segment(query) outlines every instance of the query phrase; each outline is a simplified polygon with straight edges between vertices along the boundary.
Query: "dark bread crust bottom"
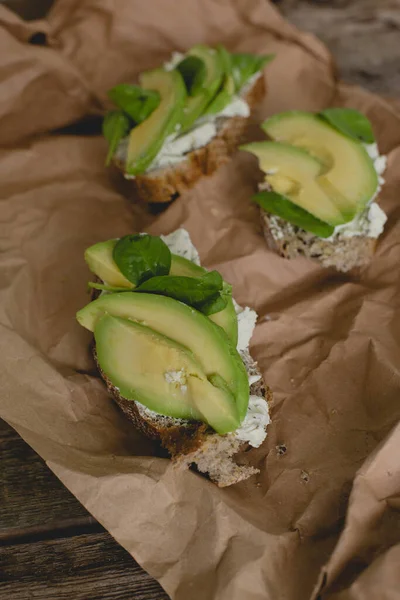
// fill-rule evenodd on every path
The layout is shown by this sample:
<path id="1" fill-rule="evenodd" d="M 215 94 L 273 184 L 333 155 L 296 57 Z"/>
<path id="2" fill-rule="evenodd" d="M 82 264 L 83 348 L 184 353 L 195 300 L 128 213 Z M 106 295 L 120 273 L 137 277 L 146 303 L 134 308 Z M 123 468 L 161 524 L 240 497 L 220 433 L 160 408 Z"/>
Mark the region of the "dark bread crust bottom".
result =
<path id="1" fill-rule="evenodd" d="M 201 177 L 211 175 L 221 166 L 229 161 L 230 157 L 241 143 L 248 123 L 248 118 L 242 117 L 227 118 L 217 135 L 206 145 L 189 153 L 184 160 L 175 165 L 136 176 L 131 180 L 134 192 L 144 203 L 166 203 L 173 200 L 192 187 Z M 247 93 L 244 98 L 249 105 L 251 112 L 255 107 L 264 97 L 266 93 L 266 86 L 265 77 L 261 75 Z M 124 165 L 116 162 L 117 167 L 124 172 Z"/>
<path id="2" fill-rule="evenodd" d="M 332 267 L 341 272 L 351 272 L 355 274 L 370 264 L 378 240 L 365 236 L 342 237 L 332 240 L 320 238 L 295 226 L 276 216 L 272 216 L 261 209 L 261 220 L 264 236 L 269 249 L 287 259 L 292 259 L 301 256 L 317 261 L 325 267 Z"/>

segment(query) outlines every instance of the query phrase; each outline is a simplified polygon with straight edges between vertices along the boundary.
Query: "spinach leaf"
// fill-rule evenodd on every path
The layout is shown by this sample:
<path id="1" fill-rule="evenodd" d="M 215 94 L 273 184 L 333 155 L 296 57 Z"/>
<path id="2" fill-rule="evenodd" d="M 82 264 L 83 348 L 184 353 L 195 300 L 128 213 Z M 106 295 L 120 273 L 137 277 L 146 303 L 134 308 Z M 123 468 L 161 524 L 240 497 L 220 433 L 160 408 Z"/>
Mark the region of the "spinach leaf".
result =
<path id="1" fill-rule="evenodd" d="M 112 111 L 107 113 L 103 121 L 102 130 L 104 136 L 109 143 L 109 147 L 106 159 L 106 166 L 108 166 L 116 150 L 121 139 L 127 135 L 131 127 L 129 118 L 121 111 Z"/>
<path id="2" fill-rule="evenodd" d="M 168 274 L 171 266 L 171 253 L 167 245 L 157 236 L 133 234 L 125 236 L 118 240 L 113 250 L 113 259 L 120 270 L 126 278 L 137 286 L 151 278 Z"/>
<path id="3" fill-rule="evenodd" d="M 170 297 L 182 302 L 206 314 L 211 314 L 220 310 L 226 306 L 227 301 L 226 297 L 221 295 L 221 291 L 223 287 L 223 281 L 221 275 L 216 271 L 212 271 L 206 273 L 200 277 L 174 276 L 169 275 L 165 276 L 160 276 L 149 279 L 136 288 L 135 292 L 151 293 Z"/>
<path id="4" fill-rule="evenodd" d="M 195 307 L 202 313 L 207 316 L 217 313 L 223 310 L 227 305 L 228 297 L 221 292 Z"/>
<path id="5" fill-rule="evenodd" d="M 272 61 L 275 55 L 262 55 L 260 56 L 247 53 L 242 53 L 238 54 L 231 54 L 232 75 L 237 92 L 241 89 L 245 83 L 249 80 L 251 76 L 263 69 L 265 65 Z"/>
<path id="6" fill-rule="evenodd" d="M 375 139 L 371 124 L 365 116 L 355 109 L 343 108 L 329 108 L 320 112 L 318 115 L 342 133 L 351 138 L 368 144 L 374 143 Z"/>
<path id="7" fill-rule="evenodd" d="M 109 90 L 108 95 L 113 102 L 133 120 L 135 124 L 139 124 L 149 117 L 152 112 L 157 108 L 160 102 L 160 95 L 157 91 L 151 90 L 146 90 L 136 85 L 128 84 L 120 84 Z"/>
<path id="8" fill-rule="evenodd" d="M 334 227 L 318 219 L 306 210 L 295 204 L 289 199 L 278 193 L 274 192 L 262 191 L 253 196 L 251 199 L 268 212 L 278 216 L 291 223 L 322 238 L 326 238 L 333 234 Z"/>
<path id="9" fill-rule="evenodd" d="M 184 81 L 189 96 L 195 96 L 202 89 L 206 74 L 206 67 L 203 60 L 196 56 L 189 55 L 182 60 L 177 66 L 176 68 L 180 73 Z"/>

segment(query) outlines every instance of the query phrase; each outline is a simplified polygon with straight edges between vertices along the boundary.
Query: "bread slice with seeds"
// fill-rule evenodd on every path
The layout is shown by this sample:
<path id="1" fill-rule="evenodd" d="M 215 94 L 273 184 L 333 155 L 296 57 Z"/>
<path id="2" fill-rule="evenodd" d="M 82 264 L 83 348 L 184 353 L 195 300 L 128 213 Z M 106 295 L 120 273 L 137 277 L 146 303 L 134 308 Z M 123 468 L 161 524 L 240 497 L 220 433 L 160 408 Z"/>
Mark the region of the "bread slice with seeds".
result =
<path id="1" fill-rule="evenodd" d="M 212 481 L 220 487 L 226 487 L 244 480 L 259 472 L 259 469 L 247 464 L 237 464 L 237 454 L 249 449 L 249 444 L 240 440 L 234 433 L 220 435 L 216 433 L 204 423 L 169 417 L 154 413 L 141 404 L 123 397 L 101 369 L 94 349 L 93 354 L 101 376 L 113 398 L 123 412 L 134 425 L 147 436 L 158 441 L 169 453 L 176 468 L 183 469 L 194 467 L 200 472 L 208 475 Z M 272 392 L 264 383 L 255 362 L 246 350 L 240 353 L 247 370 L 249 377 L 259 376 L 258 381 L 250 385 L 250 394 L 259 397 L 264 398 L 267 403 L 272 400 Z"/>
<path id="2" fill-rule="evenodd" d="M 263 231 L 269 249 L 288 259 L 292 259 L 302 256 L 319 262 L 325 267 L 332 267 L 341 272 L 347 272 L 362 269 L 369 265 L 373 256 L 378 239 L 362 235 L 348 237 L 339 234 L 332 239 L 324 239 L 291 224 L 278 216 L 269 214 L 261 209 L 261 219 Z"/>
<path id="3" fill-rule="evenodd" d="M 213 174 L 219 167 L 228 162 L 231 156 L 242 142 L 243 138 L 251 114 L 249 117 L 237 116 L 220 118 L 217 122 L 217 135 L 206 145 L 188 153 L 180 163 L 163 168 L 157 169 L 135 176 L 131 181 L 135 195 L 142 201 L 146 203 L 167 203 L 177 198 L 193 186 L 200 178 Z M 242 96 L 249 106 L 252 114 L 257 104 L 262 101 L 266 94 L 266 84 L 264 75 L 261 73 L 248 90 Z M 120 157 L 113 159 L 116 165 L 124 174 L 125 168 L 124 162 Z"/>

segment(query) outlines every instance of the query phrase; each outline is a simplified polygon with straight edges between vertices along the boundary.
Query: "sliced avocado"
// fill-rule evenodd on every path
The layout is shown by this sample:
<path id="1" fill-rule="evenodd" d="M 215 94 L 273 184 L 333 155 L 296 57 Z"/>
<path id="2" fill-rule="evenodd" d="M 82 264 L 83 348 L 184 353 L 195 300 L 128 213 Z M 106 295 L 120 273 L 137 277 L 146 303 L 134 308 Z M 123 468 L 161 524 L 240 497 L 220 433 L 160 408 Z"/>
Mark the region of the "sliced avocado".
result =
<path id="1" fill-rule="evenodd" d="M 179 344 L 147 327 L 131 321 L 106 314 L 97 321 L 94 332 L 96 344 L 97 357 L 101 368 L 124 398 L 137 401 L 160 414 L 177 418 L 193 419 L 205 421 L 219 433 L 224 434 L 237 428 L 239 424 L 237 409 L 232 394 L 212 385 L 190 351 Z"/>
<path id="2" fill-rule="evenodd" d="M 240 421 L 244 418 L 247 410 L 249 395 L 249 386 L 246 370 L 238 353 L 223 330 L 200 312 L 180 302 L 168 297 L 151 294 L 130 292 L 126 292 L 103 295 L 76 313 L 79 324 L 93 332 L 97 320 L 107 313 L 113 316 L 120 317 L 144 324 L 159 333 L 172 339 L 190 350 L 199 362 L 207 377 L 216 373 L 223 378 L 234 396 L 239 413 Z"/>
<path id="3" fill-rule="evenodd" d="M 227 306 L 222 310 L 208 316 L 209 319 L 224 329 L 234 346 L 237 347 L 238 337 L 238 322 L 236 313 L 232 298 L 228 298 Z M 194 277 L 200 277 L 205 274 L 207 270 L 187 259 L 173 254 L 171 264 L 171 275 L 176 275 Z"/>
<path id="4" fill-rule="evenodd" d="M 160 104 L 150 115 L 147 119 L 132 129 L 129 135 L 129 141 L 126 164 L 126 170 L 128 174 L 136 175 L 145 172 L 160 150 L 167 136 L 175 131 L 182 118 L 182 112 L 186 97 L 186 89 L 182 78 L 179 72 L 175 70 L 169 71 L 162 69 L 157 69 L 140 75 L 140 84 L 143 88 L 159 92 L 161 99 Z"/>
<path id="5" fill-rule="evenodd" d="M 118 240 L 110 240 L 98 243 L 93 245 L 86 249 L 84 256 L 90 270 L 102 280 L 106 285 L 113 286 L 120 288 L 133 289 L 134 284 L 125 278 L 117 266 L 113 259 L 113 250 L 117 241 Z"/>
<path id="6" fill-rule="evenodd" d="M 221 112 L 232 99 L 235 93 L 235 85 L 231 70 L 231 56 L 227 50 L 223 46 L 219 46 L 217 50 L 220 54 L 224 70 L 224 74 L 220 90 L 217 93 L 215 97 L 208 106 L 204 112 L 204 115 L 211 114 L 215 114 Z"/>
<path id="7" fill-rule="evenodd" d="M 133 289 L 135 286 L 123 276 L 113 259 L 113 250 L 117 240 L 110 240 L 93 245 L 85 251 L 85 259 L 91 271 L 109 286 L 113 286 L 119 288 Z M 221 311 L 208 316 L 210 319 L 224 329 L 236 348 L 238 337 L 238 327 L 236 313 L 232 299 L 228 299 L 227 306 Z M 185 258 L 172 254 L 170 274 L 174 275 L 194 277 L 201 277 L 207 270 Z M 122 291 L 118 289 L 115 291 Z"/>
<path id="8" fill-rule="evenodd" d="M 170 274 L 178 276 L 199 277 L 203 276 L 207 271 L 206 269 L 187 259 L 176 254 L 172 254 L 171 259 L 171 265 Z"/>
<path id="9" fill-rule="evenodd" d="M 357 210 L 361 210 L 376 192 L 378 185 L 378 177 L 371 159 L 362 144 L 348 137 L 335 129 L 317 115 L 299 111 L 293 111 L 276 115 L 266 121 L 262 126 L 265 132 L 276 141 L 281 141 L 306 150 L 323 164 L 324 168 L 317 180 L 319 185 L 337 206 L 344 216 L 352 218 Z"/>
<path id="10" fill-rule="evenodd" d="M 251 143 L 243 146 L 241 148 L 255 154 L 259 159 L 261 169 L 266 173 L 266 179 L 276 193 L 281 194 L 286 197 L 292 202 L 310 213 L 320 220 L 333 226 L 344 223 L 346 219 L 325 192 L 320 186 L 318 177 L 321 171 L 321 163 L 303 150 L 285 143 L 264 141 Z"/>
<path id="11" fill-rule="evenodd" d="M 188 56 L 195 56 L 199 58 L 204 62 L 206 69 L 205 77 L 201 87 L 194 96 L 189 96 L 183 109 L 183 115 L 181 123 L 181 131 L 183 132 L 191 128 L 193 124 L 203 113 L 207 106 L 212 100 L 216 94 L 221 84 L 224 73 L 224 67 L 220 52 L 212 48 L 202 45 L 196 45 L 188 52 Z"/>

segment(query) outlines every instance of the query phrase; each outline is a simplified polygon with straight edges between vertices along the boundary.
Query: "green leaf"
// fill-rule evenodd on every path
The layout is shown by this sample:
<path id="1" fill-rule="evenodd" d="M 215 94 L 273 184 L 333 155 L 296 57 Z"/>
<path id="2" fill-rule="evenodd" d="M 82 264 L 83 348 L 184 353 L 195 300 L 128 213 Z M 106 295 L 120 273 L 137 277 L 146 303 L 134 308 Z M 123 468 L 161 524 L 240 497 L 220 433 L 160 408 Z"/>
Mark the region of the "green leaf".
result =
<path id="1" fill-rule="evenodd" d="M 113 102 L 133 120 L 135 124 L 139 124 L 149 117 L 152 112 L 157 108 L 160 102 L 160 95 L 157 91 L 151 90 L 146 90 L 136 85 L 128 84 L 120 84 L 109 90 L 108 95 Z"/>
<path id="2" fill-rule="evenodd" d="M 217 313 L 223 310 L 227 306 L 228 298 L 222 293 L 220 293 L 215 296 L 197 306 L 197 310 L 198 310 L 207 316 Z"/>
<path id="3" fill-rule="evenodd" d="M 201 91 L 206 75 L 206 66 L 203 60 L 196 56 L 187 56 L 178 64 L 176 68 L 180 73 L 184 81 L 189 96 L 195 96 Z"/>
<path id="4" fill-rule="evenodd" d="M 330 108 L 324 110 L 319 113 L 319 116 L 340 132 L 349 137 L 363 143 L 370 144 L 376 142 L 370 121 L 361 113 L 355 109 L 343 108 Z"/>
<path id="5" fill-rule="evenodd" d="M 334 227 L 320 220 L 304 209 L 296 205 L 289 199 L 282 195 L 275 192 L 262 191 L 251 198 L 263 209 L 267 212 L 278 216 L 292 224 L 301 228 L 322 238 L 330 237 L 334 231 Z"/>
<path id="6" fill-rule="evenodd" d="M 261 56 L 245 53 L 239 54 L 231 54 L 231 60 L 232 74 L 236 89 L 238 92 L 248 80 L 256 73 L 260 71 L 270 62 L 274 59 L 275 55 L 263 55 Z"/>
<path id="7" fill-rule="evenodd" d="M 89 282 L 88 285 L 91 288 L 98 290 L 112 292 L 119 292 L 132 291 L 131 289 L 127 288 L 112 286 L 110 285 L 97 283 L 93 282 Z"/>
<path id="8" fill-rule="evenodd" d="M 167 245 L 157 236 L 133 234 L 125 236 L 118 240 L 113 251 L 113 260 L 126 278 L 137 286 L 149 279 L 153 277 L 166 275 L 169 273 L 171 265 L 171 253 Z"/>
<path id="9" fill-rule="evenodd" d="M 117 149 L 119 143 L 128 133 L 131 127 L 129 118 L 121 111 L 112 111 L 107 113 L 103 121 L 102 130 L 104 136 L 109 143 L 109 147 L 106 159 L 106 166 L 108 166 Z"/>
<path id="10" fill-rule="evenodd" d="M 206 273 L 200 277 L 174 276 L 169 275 L 153 277 L 149 279 L 136 288 L 135 292 L 151 293 L 170 297 L 186 304 L 206 314 L 211 314 L 220 310 L 226 306 L 228 298 L 220 296 L 224 285 L 221 275 L 216 271 Z"/>

